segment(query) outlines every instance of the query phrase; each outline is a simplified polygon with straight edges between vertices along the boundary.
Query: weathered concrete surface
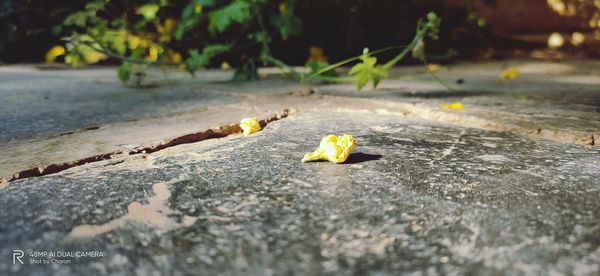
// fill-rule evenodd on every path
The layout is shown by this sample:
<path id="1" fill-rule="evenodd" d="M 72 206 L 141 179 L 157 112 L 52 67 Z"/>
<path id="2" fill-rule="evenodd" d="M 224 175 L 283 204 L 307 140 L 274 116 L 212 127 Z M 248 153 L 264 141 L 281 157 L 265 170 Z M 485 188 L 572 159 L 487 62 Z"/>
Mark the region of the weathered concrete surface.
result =
<path id="1" fill-rule="evenodd" d="M 515 81 L 500 82 L 496 74 L 505 64 L 489 64 L 450 66 L 437 75 L 456 91 L 445 91 L 417 68 L 398 68 L 393 75 L 397 80 L 382 82 L 382 90 L 359 92 L 351 85 L 329 85 L 308 89 L 306 85 L 278 80 L 241 84 L 213 83 L 227 75 L 217 73 L 192 81 L 177 77 L 179 84 L 150 88 L 160 98 L 155 111 L 144 91 L 119 87 L 108 71 L 28 71 L 16 79 L 30 87 L 16 94 L 0 86 L 0 96 L 19 108 L 3 111 L 0 126 L 10 134 L 0 144 L 0 179 L 24 170 L 77 161 L 96 155 L 109 154 L 107 160 L 77 165 L 58 173 L 0 183 L 0 260 L 0 274 L 150 274 L 156 271 L 163 274 L 393 274 L 412 272 L 426 274 L 561 274 L 596 275 L 600 272 L 600 156 L 596 141 L 599 131 L 599 72 L 594 63 L 568 64 L 517 63 L 524 73 Z M 359 146 L 346 164 L 300 163 L 303 154 L 314 149 L 323 135 L 349 133 L 357 137 Z M 72 264 L 12 264 L 14 249 L 25 251 L 24 261 L 53 258 L 29 256 L 30 251 L 103 251 L 102 258 L 63 258 Z M 112 88 L 126 95 L 113 103 L 123 109 L 137 100 L 149 105 L 111 116 L 100 115 L 111 102 L 107 97 L 88 106 L 72 84 L 88 87 L 95 81 L 106 82 L 90 94 L 107 96 Z M 41 117 L 53 107 L 40 105 L 27 112 L 27 100 L 46 80 L 55 87 L 69 87 L 69 92 L 53 91 L 65 99 L 55 101 L 58 116 Z M 236 134 L 235 124 L 243 117 L 280 118 L 284 112 L 288 117 L 269 123 L 264 130 L 248 138 Z M 158 148 L 184 136 L 211 132 L 230 136 L 174 146 L 152 153 L 143 153 L 143 149 Z M 438 104 L 463 101 L 466 110 L 442 110 Z M 87 129 L 87 115 L 98 120 L 97 129 Z M 41 120 L 45 128 L 14 123 Z M 1 72 L 28 69 L 19 67 L 0 67 Z M 17 82 L 5 85 L 18 89 Z"/>
<path id="2" fill-rule="evenodd" d="M 247 93 L 268 92 L 274 88 L 285 91 L 286 86 L 300 87 L 289 82 L 268 83 L 268 87 L 259 82 L 223 85 L 223 82 L 231 78 L 232 72 L 205 72 L 194 78 L 177 71 L 169 73 L 167 78 L 159 72 L 151 70 L 148 78 L 151 84 L 140 88 L 125 87 L 116 77 L 115 68 L 100 68 L 56 70 L 39 70 L 29 66 L 0 66 L 0 141 L 17 140 L 26 138 L 61 134 L 80 129 L 95 128 L 110 123 L 166 116 L 186 112 L 196 111 L 219 104 L 239 103 L 240 97 L 235 94 L 241 91 Z"/>
<path id="3" fill-rule="evenodd" d="M 175 275 L 191 273 L 214 274 L 363 274 L 413 272 L 448 274 L 544 274 L 557 273 L 593 275 L 599 272 L 600 245 L 597 234 L 600 229 L 600 157 L 597 150 L 580 146 L 527 139 L 509 133 L 454 127 L 424 120 L 388 115 L 325 112 L 292 116 L 268 125 L 265 130 L 248 138 L 239 135 L 176 147 L 115 162 L 107 161 L 82 166 L 54 175 L 16 181 L 0 192 L 0 205 L 8 207 L 0 214 L 1 259 L 11 260 L 12 249 L 37 250 L 92 250 L 105 252 L 102 258 L 80 258 L 70 265 L 16 265 L 6 262 L 0 263 L 0 270 L 25 274 L 46 273 L 69 274 L 148 274 L 154 271 Z M 347 164 L 303 163 L 299 161 L 326 133 L 352 133 L 360 145 Z"/>
<path id="4" fill-rule="evenodd" d="M 6 67 L 0 69 L 12 74 L 2 75 L 8 78 L 16 74 L 18 78 L 0 87 L 0 98 L 8 100 L 0 103 L 7 106 L 0 117 L 1 134 L 13 138 L 0 144 L 4 158 L 0 159 L 0 188 L 9 180 L 55 171 L 54 167 L 68 167 L 92 156 L 108 156 L 126 153 L 158 144 L 188 134 L 237 123 L 240 118 L 252 116 L 265 117 L 286 109 L 300 111 L 337 110 L 344 109 L 383 113 L 393 113 L 441 121 L 461 126 L 507 131 L 531 137 L 570 143 L 598 145 L 597 139 L 600 135 L 598 80 L 600 73 L 595 63 L 587 62 L 558 64 L 554 63 L 514 62 L 450 66 L 437 75 L 451 87 L 451 91 L 436 83 L 418 67 L 396 69 L 392 76 L 402 79 L 385 81 L 377 92 L 357 92 L 353 85 L 335 85 L 319 86 L 316 94 L 311 96 L 307 84 L 274 80 L 263 82 L 232 84 L 222 83 L 231 73 L 207 72 L 194 79 L 175 73 L 170 73 L 170 83 L 151 88 L 126 88 L 114 79 L 114 72 L 106 69 L 54 71 L 36 71 L 27 67 Z M 40 108 L 30 109 L 31 99 L 42 90 L 56 95 L 56 102 Z M 498 72 L 508 65 L 518 65 L 522 73 L 517 81 L 499 81 Z M 461 100 L 466 106 L 466 110 L 455 112 L 440 110 L 439 104 Z M 87 118 L 92 118 L 99 122 L 90 128 Z M 79 91 L 80 87 L 93 87 L 90 92 Z M 75 77 L 74 81 L 64 82 L 68 75 Z M 456 79 L 463 79 L 463 84 L 455 84 Z M 86 96 L 94 99 L 99 94 L 99 100 L 86 100 Z M 123 111 L 114 113 L 114 107 Z M 338 97 L 323 97 L 331 94 Z M 100 124 L 112 120 L 116 122 Z"/>

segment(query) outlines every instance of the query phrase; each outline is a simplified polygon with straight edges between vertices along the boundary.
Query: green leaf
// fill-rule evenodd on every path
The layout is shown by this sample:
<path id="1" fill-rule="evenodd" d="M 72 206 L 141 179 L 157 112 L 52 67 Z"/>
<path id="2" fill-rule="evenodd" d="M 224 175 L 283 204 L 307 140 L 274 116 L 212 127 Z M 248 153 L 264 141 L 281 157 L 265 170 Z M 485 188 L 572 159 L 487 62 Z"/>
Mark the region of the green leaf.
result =
<path id="1" fill-rule="evenodd" d="M 306 62 L 305 67 L 306 67 L 310 70 L 309 74 L 313 74 L 331 65 L 327 61 L 322 61 L 310 60 Z M 324 72 L 322 75 L 326 77 L 337 77 L 338 75 L 335 70 L 329 70 L 331 71 Z"/>
<path id="2" fill-rule="evenodd" d="M 130 79 L 133 67 L 132 63 L 128 62 L 123 62 L 120 67 L 119 65 L 118 72 L 118 76 L 121 81 L 121 82 L 126 83 Z"/>
<path id="3" fill-rule="evenodd" d="M 85 27 L 87 21 L 88 15 L 88 13 L 83 11 L 79 11 L 72 14 L 66 17 L 64 21 L 64 25 L 68 26 L 72 26 Z"/>
<path id="4" fill-rule="evenodd" d="M 96 11 L 104 9 L 105 5 L 106 5 L 106 1 L 102 0 L 99 1 L 91 2 L 87 4 L 86 4 L 85 8 L 88 10 L 92 11 Z"/>
<path id="5" fill-rule="evenodd" d="M 156 15 L 160 8 L 160 6 L 154 3 L 148 3 L 141 6 L 137 9 L 136 14 L 143 15 L 144 19 L 148 21 L 156 19 Z"/>
<path id="6" fill-rule="evenodd" d="M 230 4 L 220 9 L 214 11 L 209 14 L 209 29 L 212 33 L 216 32 L 222 33 L 232 22 L 242 23 L 249 18 L 250 12 L 250 5 L 246 2 L 242 0 L 236 0 Z"/>
<path id="7" fill-rule="evenodd" d="M 233 81 L 252 81 L 259 80 L 260 78 L 258 72 L 258 70 L 253 60 L 249 60 L 243 64 L 235 73 L 233 79 Z"/>
<path id="8" fill-rule="evenodd" d="M 376 65 L 377 61 L 377 58 L 371 57 L 367 50 L 365 50 L 360 58 L 362 62 L 357 64 L 353 66 L 349 72 L 349 75 L 353 75 L 357 86 L 358 90 L 362 90 L 368 83 L 370 79 L 373 84 L 373 88 L 375 89 L 383 78 L 388 78 L 388 73 L 387 69 L 380 65 Z"/>
<path id="9" fill-rule="evenodd" d="M 366 70 L 366 65 L 362 63 L 357 63 L 359 64 L 354 65 L 349 72 L 349 75 L 354 75 L 362 71 Z"/>
<path id="10" fill-rule="evenodd" d="M 356 83 L 358 90 L 362 90 L 363 87 L 367 84 L 369 80 L 369 76 L 368 72 L 364 72 L 363 70 L 363 72 L 359 72 L 355 77 L 356 79 Z"/>
<path id="11" fill-rule="evenodd" d="M 181 20 L 176 29 L 174 33 L 174 37 L 178 42 L 182 39 L 184 34 L 198 25 L 203 16 L 202 17 L 202 13 L 196 13 L 195 11 L 196 5 L 200 5 L 205 8 L 206 7 L 210 7 L 214 5 L 214 0 L 194 0 L 189 3 L 186 6 L 182 11 Z"/>
<path id="12" fill-rule="evenodd" d="M 295 0 L 288 0 L 281 4 L 285 6 L 285 12 L 275 16 L 271 20 L 271 22 L 279 31 L 283 40 L 286 40 L 293 35 L 297 34 L 301 31 L 302 21 L 294 15 L 294 8 Z"/>
<path id="13" fill-rule="evenodd" d="M 231 47 L 228 45 L 217 44 L 215 45 L 211 45 L 207 46 L 203 49 L 201 54 L 197 49 L 190 51 L 190 56 L 184 63 L 188 71 L 193 74 L 198 69 L 207 65 L 213 57 L 221 53 L 228 51 Z"/>
<path id="14" fill-rule="evenodd" d="M 272 24 L 278 28 L 283 39 L 283 40 L 287 40 L 291 36 L 299 33 L 301 29 L 301 21 L 297 17 L 287 14 L 283 16 L 274 17 L 272 20 Z"/>

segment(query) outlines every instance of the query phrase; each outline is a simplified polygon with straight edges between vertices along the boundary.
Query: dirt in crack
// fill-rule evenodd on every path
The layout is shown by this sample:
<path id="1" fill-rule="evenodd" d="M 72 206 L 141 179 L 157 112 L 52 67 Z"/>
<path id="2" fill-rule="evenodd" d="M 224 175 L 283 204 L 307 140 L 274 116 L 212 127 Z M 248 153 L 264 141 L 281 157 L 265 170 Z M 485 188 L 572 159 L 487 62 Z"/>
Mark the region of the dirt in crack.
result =
<path id="1" fill-rule="evenodd" d="M 216 138 L 222 138 L 232 134 L 240 133 L 242 128 L 237 124 L 230 124 L 207 130 L 177 137 L 163 142 L 159 144 L 146 145 L 135 148 L 129 151 L 120 151 L 96 155 L 76 161 L 56 164 L 52 164 L 42 167 L 37 167 L 25 170 L 17 173 L 7 180 L 0 182 L 0 190 L 8 186 L 8 183 L 16 180 L 52 174 L 57 173 L 75 167 L 90 163 L 111 159 L 115 156 L 131 155 L 156 152 L 161 150 L 179 145 L 193 143 Z M 287 117 L 290 111 L 286 109 L 260 121 L 261 127 L 264 127 L 270 123 Z"/>

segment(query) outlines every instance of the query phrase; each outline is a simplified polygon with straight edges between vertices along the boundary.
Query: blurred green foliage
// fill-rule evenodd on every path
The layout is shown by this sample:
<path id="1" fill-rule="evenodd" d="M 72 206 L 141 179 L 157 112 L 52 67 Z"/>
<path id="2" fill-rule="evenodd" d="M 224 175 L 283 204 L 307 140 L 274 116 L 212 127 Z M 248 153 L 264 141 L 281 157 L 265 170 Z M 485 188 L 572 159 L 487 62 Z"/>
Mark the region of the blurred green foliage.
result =
<path id="1" fill-rule="evenodd" d="M 358 52 L 366 46 L 376 49 L 394 45 L 404 45 L 415 36 L 415 22 L 432 9 L 448 18 L 440 32 L 442 43 L 427 45 L 428 53 L 437 53 L 437 60 L 452 58 L 447 50 L 453 46 L 448 41 L 450 35 L 454 35 L 453 26 L 446 22 L 467 22 L 468 11 L 448 11 L 439 0 L 380 0 L 376 1 L 354 0 L 123 0 L 84 0 L 80 1 L 50 0 L 4 0 L 0 5 L 0 59 L 8 62 L 39 61 L 46 53 L 46 60 L 64 62 L 77 66 L 91 63 L 120 64 L 118 75 L 123 81 L 137 82 L 144 77 L 143 69 L 148 65 L 177 66 L 192 72 L 207 66 L 229 68 L 230 64 L 238 69 L 234 79 L 245 80 L 258 78 L 256 68 L 267 64 L 294 70 L 286 64 L 305 64 L 311 73 L 321 72 L 320 79 L 337 78 L 335 70 L 322 71 L 329 66 L 329 61 L 343 59 Z M 423 58 L 423 41 L 419 39 L 411 49 L 413 56 L 419 59 Z M 392 60 L 398 56 L 391 51 L 377 53 L 378 60 Z M 460 23 L 460 34 L 476 34 Z M 462 41 L 469 41 L 469 45 L 477 45 L 476 41 L 458 37 Z M 436 56 L 429 54 L 428 59 L 436 60 Z M 375 83 L 378 78 L 368 78 Z M 360 60 L 358 56 L 351 60 Z"/>
<path id="2" fill-rule="evenodd" d="M 73 12 L 63 20 L 65 46 L 64 61 L 72 65 L 89 64 L 110 58 L 122 61 L 118 74 L 123 83 L 129 81 L 135 64 L 147 65 L 152 64 L 181 66 L 191 73 L 210 64 L 215 57 L 223 53 L 238 53 L 244 57 L 243 63 L 260 62 L 266 64 L 276 60 L 270 52 L 269 44 L 276 39 L 284 40 L 299 32 L 301 24 L 294 14 L 294 0 L 277 1 L 259 0 L 231 0 L 227 1 L 203 0 L 174 1 L 164 0 L 151 1 L 145 0 L 115 1 L 107 0 L 89 1 L 81 10 Z M 61 55 L 60 51 L 55 52 L 46 56 L 49 63 Z"/>

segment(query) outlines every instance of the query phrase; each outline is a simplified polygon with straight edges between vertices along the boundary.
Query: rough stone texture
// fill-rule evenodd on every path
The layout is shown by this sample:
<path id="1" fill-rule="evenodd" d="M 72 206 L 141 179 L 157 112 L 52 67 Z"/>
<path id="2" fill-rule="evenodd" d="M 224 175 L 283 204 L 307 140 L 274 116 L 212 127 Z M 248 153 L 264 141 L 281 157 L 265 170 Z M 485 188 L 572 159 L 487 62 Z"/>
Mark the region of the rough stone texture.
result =
<path id="1" fill-rule="evenodd" d="M 335 275 L 460 274 L 543 275 L 554 274 L 597 275 L 600 271 L 600 154 L 597 147 L 575 139 L 578 135 L 598 133 L 598 72 L 584 64 L 575 70 L 569 66 L 530 66 L 516 82 L 497 81 L 498 64 L 464 65 L 438 75 L 447 82 L 464 77 L 461 92 L 447 92 L 414 69 L 398 69 L 394 74 L 403 79 L 384 82 L 379 92 L 356 92 L 351 85 L 319 86 L 314 93 L 295 84 L 275 80 L 250 84 L 184 83 L 159 93 L 178 94 L 178 90 L 215 89 L 213 107 L 199 98 L 188 99 L 166 116 L 157 111 L 151 114 L 138 110 L 106 120 L 97 130 L 84 130 L 86 122 L 68 119 L 64 126 L 48 120 L 45 130 L 4 122 L 1 127 L 13 129 L 11 141 L 0 143 L 2 170 L 15 170 L 16 166 L 38 165 L 33 157 L 22 158 L 5 150 L 32 150 L 46 162 L 75 160 L 87 154 L 101 154 L 114 149 L 139 147 L 238 121 L 240 116 L 264 117 L 289 107 L 290 116 L 268 124 L 264 130 L 246 138 L 236 134 L 225 137 L 171 147 L 154 153 L 123 154 L 45 176 L 26 178 L 3 184 L 0 193 L 0 275 L 84 274 L 89 275 L 208 274 L 239 275 L 326 274 Z M 359 145 L 345 164 L 299 162 L 303 155 L 317 147 L 320 137 L 331 134 L 354 134 Z M 104 257 L 71 259 L 72 264 L 12 265 L 13 249 L 25 250 L 27 263 L 31 251 L 103 251 Z M 440 110 L 439 103 L 464 101 L 465 111 Z M 35 120 L 38 111 L 20 111 L 14 115 L 3 113 L 4 119 L 19 116 Z M 45 140 L 64 145 L 62 154 L 54 154 Z M 0 96 L 24 105 L 3 88 L 0 84 Z M 80 150 L 68 151 L 70 143 Z M 205 120 L 194 125 L 195 117 Z M 75 110 L 74 116 L 88 112 Z M 64 111 L 69 105 L 55 107 Z M 127 99 L 116 103 L 126 106 Z M 74 133 L 60 136 L 66 130 Z"/>
<path id="2" fill-rule="evenodd" d="M 202 110 L 210 106 L 239 102 L 240 98 L 235 92 L 257 93 L 277 87 L 285 91 L 284 87 L 291 84 L 278 82 L 270 83 L 265 88 L 261 82 L 222 85 L 232 74 L 228 72 L 205 72 L 196 78 L 177 72 L 170 72 L 169 79 L 152 69 L 148 78 L 151 83 L 147 86 L 138 88 L 126 87 L 116 79 L 115 68 L 99 68 L 71 70 L 40 70 L 24 66 L 6 66 L 0 68 L 0 141 L 14 140 L 35 136 L 67 133 L 74 130 L 89 128 L 93 129 L 108 123 L 136 120 L 155 117 L 161 117 L 186 112 Z"/>
<path id="3" fill-rule="evenodd" d="M 597 151 L 577 146 L 521 138 L 509 133 L 455 127 L 419 120 L 380 115 L 357 116 L 352 113 L 319 113 L 293 117 L 271 124 L 263 131 L 249 138 L 237 136 L 177 147 L 116 164 L 96 163 L 55 175 L 18 181 L 1 191 L 0 206 L 11 206 L 0 214 L 1 225 L 2 259 L 10 259 L 11 248 L 94 250 L 104 251 L 107 257 L 77 265 L 51 266 L 52 272 L 93 274 L 130 273 L 146 274 L 155 271 L 172 274 L 200 271 L 207 274 L 285 274 L 292 273 L 315 274 L 325 273 L 346 274 L 414 272 L 504 274 L 571 273 L 581 275 L 598 273 L 600 217 L 599 157 Z M 78 225 L 107 223 L 127 214 L 127 205 L 135 201 L 146 204 L 157 196 L 152 187 L 165 184 L 170 193 L 158 209 L 169 219 L 165 224 L 153 225 L 134 219 L 103 234 L 81 237 L 67 235 Z M 303 154 L 313 149 L 326 133 L 352 133 L 358 140 L 359 146 L 346 165 L 299 162 Z M 48 268 L 42 265 L 10 266 L 5 262 L 0 265 L 1 270 L 28 274 L 45 272 Z"/>

